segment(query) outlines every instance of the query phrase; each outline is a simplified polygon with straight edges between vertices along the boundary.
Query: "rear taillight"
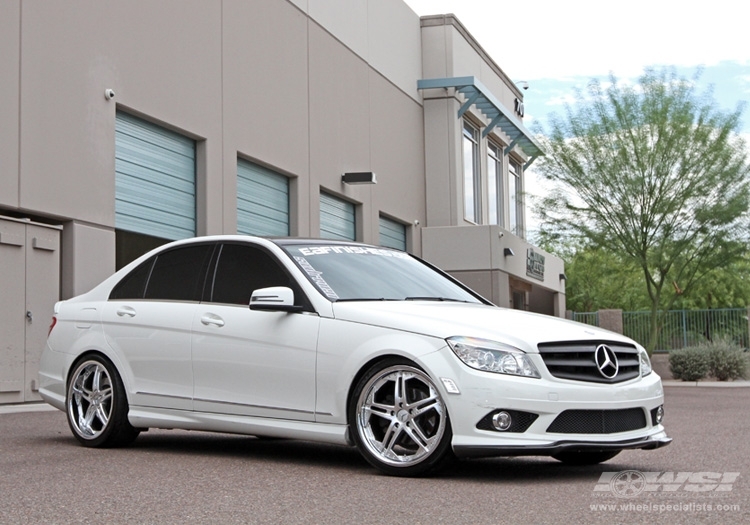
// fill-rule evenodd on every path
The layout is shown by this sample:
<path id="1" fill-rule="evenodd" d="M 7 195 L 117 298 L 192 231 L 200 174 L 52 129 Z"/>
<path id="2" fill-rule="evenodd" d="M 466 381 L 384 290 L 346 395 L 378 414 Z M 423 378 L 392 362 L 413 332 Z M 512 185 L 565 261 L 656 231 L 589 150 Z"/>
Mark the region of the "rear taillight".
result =
<path id="1" fill-rule="evenodd" d="M 55 316 L 53 316 L 49 327 L 48 334 L 48 338 L 51 333 L 52 329 L 55 327 L 57 320 Z"/>

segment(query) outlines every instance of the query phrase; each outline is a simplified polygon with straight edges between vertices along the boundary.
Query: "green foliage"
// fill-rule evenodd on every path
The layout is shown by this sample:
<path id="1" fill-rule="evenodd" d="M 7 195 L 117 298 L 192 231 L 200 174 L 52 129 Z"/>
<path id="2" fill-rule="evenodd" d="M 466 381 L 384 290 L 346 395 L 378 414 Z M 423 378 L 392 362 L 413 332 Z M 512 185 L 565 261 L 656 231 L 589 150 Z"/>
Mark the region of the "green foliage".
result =
<path id="1" fill-rule="evenodd" d="M 720 339 L 707 346 L 709 362 L 709 374 L 720 381 L 733 380 L 746 377 L 747 363 L 747 354 L 741 349 L 730 339 Z"/>
<path id="2" fill-rule="evenodd" d="M 628 258 L 609 250 L 570 241 L 566 244 L 563 239 L 552 240 L 545 238 L 539 242 L 540 247 L 563 258 L 565 262 L 567 309 L 577 312 L 588 312 L 612 308 L 628 311 L 648 310 L 652 306 L 644 282 L 642 271 Z M 750 251 L 739 260 L 724 268 L 716 268 L 706 274 L 687 292 L 680 290 L 672 305 L 673 310 L 692 310 L 716 308 L 734 308 L 750 306 Z"/>
<path id="3" fill-rule="evenodd" d="M 704 378 L 707 374 L 709 370 L 709 359 L 708 354 L 703 347 L 687 347 L 679 350 L 673 350 L 669 355 L 669 362 L 670 370 L 674 378 L 683 381 L 697 381 Z"/>
<path id="4" fill-rule="evenodd" d="M 733 380 L 746 377 L 748 362 L 748 354 L 741 349 L 731 338 L 721 338 L 695 346 L 687 347 L 680 350 L 673 350 L 669 355 L 670 369 L 674 378 L 686 381 L 696 381 L 704 378 L 709 375 L 720 381 Z"/>
<path id="5" fill-rule="evenodd" d="M 556 187 L 536 210 L 542 219 L 540 238 L 575 243 L 585 240 L 587 246 L 612 254 L 623 262 L 622 276 L 627 277 L 636 268 L 652 314 L 651 337 L 654 342 L 659 330 L 657 311 L 671 309 L 677 301 L 688 297 L 704 278 L 739 261 L 747 249 L 750 200 L 750 175 L 744 143 L 738 134 L 742 107 L 728 114 L 719 110 L 713 98 L 697 94 L 692 82 L 666 69 L 658 72 L 647 70 L 636 86 L 622 85 L 613 76 L 607 89 L 596 81 L 591 82 L 586 95 L 580 93 L 575 107 L 568 106 L 565 118 L 550 116 L 551 130 L 545 144 L 547 155 L 538 161 L 537 170 Z M 599 260 L 608 269 L 608 261 L 598 254 Z"/>
<path id="6" fill-rule="evenodd" d="M 567 278 L 566 289 L 566 303 L 568 309 L 579 312 L 589 312 L 604 309 L 615 308 L 627 311 L 641 310 L 649 307 L 649 300 L 642 283 L 642 276 L 632 262 L 606 250 L 594 248 L 586 248 L 565 257 L 565 270 Z"/>
<path id="7" fill-rule="evenodd" d="M 742 259 L 736 261 L 724 268 L 718 268 L 704 276 L 689 292 L 678 297 L 674 304 L 673 309 L 696 309 L 750 307 L 750 253 L 746 253 Z"/>

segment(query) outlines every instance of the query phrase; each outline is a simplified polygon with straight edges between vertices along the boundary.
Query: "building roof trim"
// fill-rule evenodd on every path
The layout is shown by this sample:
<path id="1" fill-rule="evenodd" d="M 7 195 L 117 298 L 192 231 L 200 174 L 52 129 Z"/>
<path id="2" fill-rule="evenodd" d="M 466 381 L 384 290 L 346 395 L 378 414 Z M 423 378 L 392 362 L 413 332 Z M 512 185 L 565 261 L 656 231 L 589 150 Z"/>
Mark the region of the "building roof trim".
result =
<path id="1" fill-rule="evenodd" d="M 529 158 L 524 165 L 525 169 L 539 156 L 544 156 L 544 151 L 541 145 L 514 115 L 510 113 L 486 87 L 477 79 L 473 76 L 465 77 L 450 77 L 418 80 L 418 90 L 455 88 L 466 100 L 459 110 L 457 117 L 460 118 L 473 105 L 490 120 L 482 133 L 483 138 L 497 127 L 511 139 L 511 145 L 519 147 Z M 506 155 L 511 151 L 512 147 L 505 148 Z"/>
<path id="2" fill-rule="evenodd" d="M 423 16 L 420 19 L 421 27 L 452 26 L 478 54 L 484 61 L 510 88 L 518 98 L 523 99 L 524 94 L 507 74 L 500 67 L 462 23 L 454 14 L 429 15 Z"/>

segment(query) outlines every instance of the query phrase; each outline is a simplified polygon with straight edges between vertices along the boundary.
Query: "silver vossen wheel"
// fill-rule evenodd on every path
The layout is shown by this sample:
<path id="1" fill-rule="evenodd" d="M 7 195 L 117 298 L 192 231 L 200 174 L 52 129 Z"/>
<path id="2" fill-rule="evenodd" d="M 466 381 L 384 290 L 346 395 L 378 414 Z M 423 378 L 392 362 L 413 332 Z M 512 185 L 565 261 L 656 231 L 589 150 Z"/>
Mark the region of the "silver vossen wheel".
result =
<path id="1" fill-rule="evenodd" d="M 356 441 L 369 462 L 387 473 L 407 475 L 422 474 L 435 467 L 448 453 L 450 438 L 450 429 L 443 399 L 428 375 L 418 368 L 404 363 L 390 366 L 377 366 L 364 376 L 357 390 L 356 405 Z"/>
<path id="2" fill-rule="evenodd" d="M 68 415 L 77 435 L 85 439 L 95 439 L 106 429 L 112 413 L 112 402 L 113 390 L 111 378 L 105 367 L 97 361 L 86 361 L 79 366 L 74 373 L 68 393 Z"/>
<path id="3" fill-rule="evenodd" d="M 113 366 L 108 360 L 98 356 L 93 356 L 80 362 L 71 374 L 66 398 L 68 423 L 76 438 L 84 445 L 95 447 L 130 443 L 140 432 L 131 426 L 127 420 L 127 402 L 120 378 Z"/>

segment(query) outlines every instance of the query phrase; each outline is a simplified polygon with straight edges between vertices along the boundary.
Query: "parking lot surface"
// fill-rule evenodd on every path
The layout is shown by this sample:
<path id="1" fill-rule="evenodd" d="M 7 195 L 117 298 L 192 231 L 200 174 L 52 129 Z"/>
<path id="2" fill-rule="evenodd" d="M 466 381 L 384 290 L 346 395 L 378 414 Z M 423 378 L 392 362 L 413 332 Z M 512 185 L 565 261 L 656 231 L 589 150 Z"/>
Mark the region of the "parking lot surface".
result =
<path id="1" fill-rule="evenodd" d="M 750 388 L 666 387 L 666 425 L 673 444 L 657 451 L 626 451 L 606 463 L 591 467 L 569 467 L 547 457 L 478 459 L 458 462 L 438 476 L 416 479 L 385 477 L 369 466 L 353 448 L 201 432 L 151 430 L 126 449 L 89 449 L 79 446 L 68 429 L 64 413 L 54 410 L 5 410 L 0 419 L 0 523 L 302 523 L 494 524 L 499 523 L 750 523 Z"/>

